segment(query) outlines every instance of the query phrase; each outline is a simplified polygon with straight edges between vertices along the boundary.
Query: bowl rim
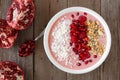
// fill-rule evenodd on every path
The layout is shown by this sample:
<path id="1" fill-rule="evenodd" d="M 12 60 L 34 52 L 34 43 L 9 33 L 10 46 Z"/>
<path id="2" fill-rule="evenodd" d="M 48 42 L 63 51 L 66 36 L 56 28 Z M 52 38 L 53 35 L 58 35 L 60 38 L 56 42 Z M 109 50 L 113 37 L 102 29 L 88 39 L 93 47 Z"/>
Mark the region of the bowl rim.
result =
<path id="1" fill-rule="evenodd" d="M 56 67 L 65 72 L 73 74 L 82 74 L 87 73 L 96 69 L 97 68 L 104 62 L 108 55 L 111 47 L 111 34 L 108 26 L 104 19 L 97 13 L 94 11 L 90 9 L 83 7 L 68 7 L 70 8 L 66 8 L 60 11 L 52 17 L 48 24 L 47 25 L 46 29 L 45 30 L 43 42 L 44 43 L 44 47 L 46 54 L 49 59 Z M 91 66 L 87 68 L 79 70 L 75 70 L 64 67 L 57 62 L 53 57 L 50 52 L 48 44 L 48 38 L 50 30 L 55 21 L 61 16 L 67 13 L 72 12 L 76 12 L 78 11 L 87 12 L 89 14 L 93 15 L 96 19 L 100 21 L 103 26 L 103 27 L 105 30 L 107 36 L 107 40 L 106 49 L 104 53 L 98 62 Z"/>

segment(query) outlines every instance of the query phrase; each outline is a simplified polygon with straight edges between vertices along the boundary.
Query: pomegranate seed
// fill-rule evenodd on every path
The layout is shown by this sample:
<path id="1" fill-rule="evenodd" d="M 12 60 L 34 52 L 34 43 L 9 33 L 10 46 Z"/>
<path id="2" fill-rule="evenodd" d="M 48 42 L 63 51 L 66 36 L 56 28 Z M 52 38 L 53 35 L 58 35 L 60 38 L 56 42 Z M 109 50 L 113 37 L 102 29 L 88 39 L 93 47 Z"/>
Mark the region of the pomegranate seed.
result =
<path id="1" fill-rule="evenodd" d="M 91 50 L 91 47 L 89 46 L 88 45 L 87 50 Z"/>
<path id="2" fill-rule="evenodd" d="M 77 55 L 78 52 L 76 48 L 73 48 L 73 50 Z"/>
<path id="3" fill-rule="evenodd" d="M 81 63 L 77 63 L 77 66 L 81 66 Z"/>
<path id="4" fill-rule="evenodd" d="M 80 23 L 84 23 L 87 19 L 86 17 L 82 15 L 82 16 L 79 17 L 79 19 Z"/>
<path id="5" fill-rule="evenodd" d="M 74 45 L 72 44 L 74 43 L 70 42 L 70 46 Z"/>
<path id="6" fill-rule="evenodd" d="M 78 11 L 76 15 L 79 16 L 80 13 Z"/>
<path id="7" fill-rule="evenodd" d="M 87 15 L 86 11 L 85 13 L 84 11 L 84 15 Z"/>
<path id="8" fill-rule="evenodd" d="M 71 17 L 74 18 L 74 15 L 72 13 Z"/>
<path id="9" fill-rule="evenodd" d="M 88 37 L 86 37 L 85 36 L 84 41 L 88 41 Z"/>
<path id="10" fill-rule="evenodd" d="M 97 58 L 97 55 L 92 56 L 95 58 Z"/>
<path id="11" fill-rule="evenodd" d="M 72 29 L 76 29 L 77 27 L 73 24 L 70 25 L 70 26 Z"/>
<path id="12" fill-rule="evenodd" d="M 78 23 L 79 25 L 79 20 L 74 20 L 76 19 L 72 20 L 73 24 L 77 25 Z"/>
<path id="13" fill-rule="evenodd" d="M 89 62 L 92 62 L 92 59 L 90 59 Z"/>
<path id="14" fill-rule="evenodd" d="M 88 64 L 89 61 L 85 61 L 85 64 Z"/>
<path id="15" fill-rule="evenodd" d="M 80 33 L 79 38 L 85 38 L 86 37 L 86 33 L 85 32 L 81 32 L 81 35 Z"/>
<path id="16" fill-rule="evenodd" d="M 75 29 L 72 29 L 70 33 L 73 34 L 73 33 L 77 33 Z"/>
<path id="17" fill-rule="evenodd" d="M 77 33 L 73 33 L 73 36 L 77 37 L 78 36 Z"/>
<path id="18" fill-rule="evenodd" d="M 73 36 L 72 36 L 71 40 L 72 42 L 76 42 L 77 40 L 77 38 Z"/>
<path id="19" fill-rule="evenodd" d="M 78 30 L 85 32 L 87 32 L 87 27 L 83 26 L 82 26 L 78 28 L 80 29 Z"/>
<path id="20" fill-rule="evenodd" d="M 78 50 L 80 50 L 82 47 L 80 43 L 78 46 Z"/>

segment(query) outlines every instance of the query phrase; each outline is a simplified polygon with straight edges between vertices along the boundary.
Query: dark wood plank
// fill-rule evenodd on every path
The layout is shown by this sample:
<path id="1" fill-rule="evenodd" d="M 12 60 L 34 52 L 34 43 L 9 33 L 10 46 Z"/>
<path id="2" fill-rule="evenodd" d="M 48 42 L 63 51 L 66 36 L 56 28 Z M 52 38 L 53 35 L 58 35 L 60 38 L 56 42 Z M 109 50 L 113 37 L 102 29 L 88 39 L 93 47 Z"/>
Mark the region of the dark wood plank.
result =
<path id="1" fill-rule="evenodd" d="M 8 49 L 0 49 L 0 57 L 1 61 L 7 61 L 5 60 L 10 61 L 11 61 L 15 62 L 20 65 L 23 69 L 25 73 L 25 80 L 33 80 L 33 56 L 32 55 L 28 57 L 23 58 L 19 57 L 18 53 L 18 49 L 21 44 L 22 43 L 26 40 L 34 38 L 33 37 L 33 29 L 32 25 L 29 29 L 22 31 L 19 32 L 19 34 L 18 38 L 15 43 L 15 44 L 12 48 Z M 6 13 L 9 6 L 11 5 L 12 1 L 13 0 L 0 0 L 0 9 L 1 13 L 0 14 L 1 18 L 5 18 L 6 17 Z"/>
<path id="2" fill-rule="evenodd" d="M 51 0 L 50 3 L 50 19 L 52 17 L 58 12 L 63 9 L 68 7 L 68 1 L 66 0 Z"/>
<path id="3" fill-rule="evenodd" d="M 5 20 L 6 16 L 6 13 L 8 9 L 9 5 L 13 2 L 11 0 L 7 1 L 9 0 L 0 0 L 0 18 L 4 18 Z"/>
<path id="4" fill-rule="evenodd" d="M 100 0 L 96 0 L 98 1 L 94 0 L 88 0 L 90 1 L 86 0 L 75 0 L 77 1 L 72 0 L 68 0 L 68 7 L 72 7 L 77 6 L 86 7 L 94 10 L 99 13 L 100 13 Z"/>
<path id="5" fill-rule="evenodd" d="M 48 59 L 45 53 L 43 46 L 43 37 L 37 41 L 36 44 L 37 44 L 35 52 L 34 63 L 34 80 L 59 80 L 63 79 L 61 80 L 66 80 L 66 73 L 63 72 L 58 69 L 52 65 L 52 64 Z M 46 26 L 46 25 L 50 19 L 55 13 L 64 8 L 67 7 L 67 1 L 63 0 L 35 0 L 35 1 L 37 8 L 37 13 L 36 18 L 34 23 L 35 28 L 34 33 L 35 31 L 35 36 L 37 36 Z"/>
<path id="6" fill-rule="evenodd" d="M 73 1 L 75 0 L 68 0 L 68 5 L 69 7 L 73 6 L 77 6 L 86 7 L 94 10 L 99 13 L 100 13 L 100 0 L 79 0 Z M 86 74 L 78 75 L 67 74 L 67 80 L 89 80 L 87 79 L 92 80 L 102 80 L 100 79 L 101 77 L 101 67 L 100 67 L 95 70 L 91 72 Z"/>
<path id="7" fill-rule="evenodd" d="M 120 52 L 119 54 L 120 50 L 120 28 L 119 30 L 120 24 L 120 16 L 119 18 L 120 10 L 120 0 L 114 0 L 116 1 L 110 0 L 101 0 L 101 14 L 107 22 L 111 31 L 112 37 L 112 45 L 109 57 L 107 59 L 104 64 L 103 68 L 102 69 L 102 80 L 114 80 L 112 79 L 116 80 L 120 80 L 120 68 L 119 70 L 120 66 Z"/>
<path id="8" fill-rule="evenodd" d="M 51 64 L 50 62 L 49 64 L 49 61 L 46 56 L 43 48 L 43 37 L 37 41 L 36 44 L 36 48 L 34 56 L 34 80 L 46 80 L 50 79 L 50 74 L 51 66 L 50 68 Z M 36 11 L 37 9 L 36 14 L 36 18 L 34 22 L 34 29 L 35 37 L 38 36 L 39 33 L 44 29 L 46 25 L 49 20 L 49 7 L 50 1 L 48 0 L 35 0 L 36 6 Z"/>

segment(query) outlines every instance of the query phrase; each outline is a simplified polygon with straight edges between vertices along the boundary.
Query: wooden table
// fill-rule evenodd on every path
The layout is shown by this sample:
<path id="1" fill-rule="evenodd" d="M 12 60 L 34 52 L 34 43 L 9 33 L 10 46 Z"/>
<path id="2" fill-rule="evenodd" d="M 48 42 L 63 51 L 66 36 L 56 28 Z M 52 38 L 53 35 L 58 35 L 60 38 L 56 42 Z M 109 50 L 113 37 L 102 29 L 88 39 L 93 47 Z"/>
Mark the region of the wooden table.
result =
<path id="1" fill-rule="evenodd" d="M 36 17 L 32 25 L 29 29 L 22 31 L 19 32 L 19 35 L 17 40 L 14 46 L 10 49 L 0 49 L 0 61 L 3 61 L 8 60 L 13 61 L 20 65 L 23 69 L 25 73 L 25 80 L 120 80 L 120 0 L 35 0 L 36 7 L 37 11 Z M 63 9 L 72 6 L 83 6 L 91 9 L 94 10 L 100 14 L 107 22 L 111 31 L 112 37 L 112 45 L 110 53 L 107 59 L 106 60 L 100 67 L 93 71 L 89 73 L 80 75 L 75 75 L 66 73 L 56 68 L 48 59 L 45 53 L 43 46 L 43 38 L 42 38 L 37 41 L 37 45 L 35 50 L 33 54 L 30 56 L 23 58 L 19 57 L 18 54 L 18 49 L 21 43 L 22 43 L 27 40 L 32 39 L 34 39 L 46 26 L 46 25 L 52 16 L 56 14 L 59 11 Z M 5 18 L 6 12 L 8 7 L 12 2 L 12 0 L 0 0 L 0 16 L 1 18 Z"/>

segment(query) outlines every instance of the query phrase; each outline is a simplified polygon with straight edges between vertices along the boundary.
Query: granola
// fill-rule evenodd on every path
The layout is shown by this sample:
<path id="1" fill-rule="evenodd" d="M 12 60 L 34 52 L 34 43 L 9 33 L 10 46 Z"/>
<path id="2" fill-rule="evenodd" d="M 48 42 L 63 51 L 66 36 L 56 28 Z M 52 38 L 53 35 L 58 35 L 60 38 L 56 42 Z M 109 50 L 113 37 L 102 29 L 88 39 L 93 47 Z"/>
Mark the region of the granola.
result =
<path id="1" fill-rule="evenodd" d="M 89 39 L 88 44 L 88 46 L 92 47 L 91 48 L 91 52 L 96 55 L 99 54 L 97 55 L 102 55 L 104 53 L 105 49 L 105 45 L 100 43 L 99 41 L 99 37 L 103 35 L 104 35 L 105 31 L 104 33 L 104 29 L 103 29 L 98 21 L 95 21 L 87 20 L 88 29 L 88 33 L 87 34 Z"/>

